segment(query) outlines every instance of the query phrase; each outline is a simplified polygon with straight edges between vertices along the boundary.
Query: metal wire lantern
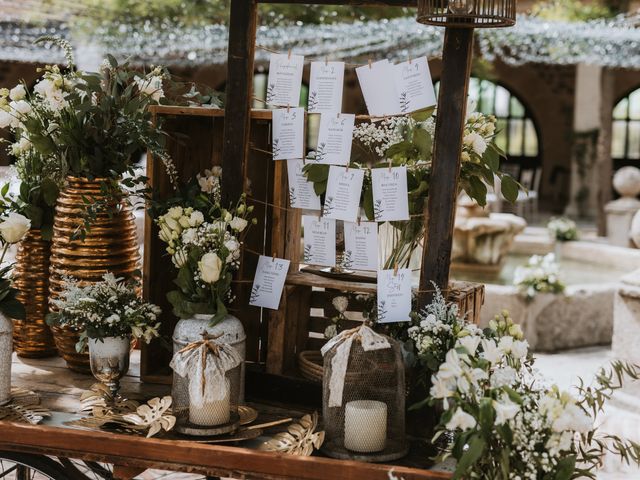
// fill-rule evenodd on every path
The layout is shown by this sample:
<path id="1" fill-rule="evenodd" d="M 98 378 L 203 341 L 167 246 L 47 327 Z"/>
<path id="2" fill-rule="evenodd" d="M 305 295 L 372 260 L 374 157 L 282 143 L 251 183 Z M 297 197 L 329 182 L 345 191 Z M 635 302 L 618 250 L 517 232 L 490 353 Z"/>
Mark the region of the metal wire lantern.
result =
<path id="1" fill-rule="evenodd" d="M 215 327 L 194 328 L 193 322 L 181 321 L 176 328 L 173 339 L 174 347 L 174 359 L 172 363 L 174 370 L 172 390 L 173 410 L 176 420 L 175 430 L 184 434 L 198 436 L 207 436 L 233 432 L 238 428 L 240 419 L 236 409 L 241 403 L 241 396 L 243 388 L 242 376 L 244 363 L 241 355 L 237 351 L 237 346 L 227 341 L 227 335 L 211 334 L 216 331 Z M 228 369 L 217 385 L 210 386 L 217 390 L 223 389 L 227 394 L 215 401 L 210 401 L 195 408 L 191 394 L 193 390 L 190 385 L 192 371 L 183 376 L 177 372 L 174 363 L 179 353 L 200 348 L 197 352 L 197 357 L 212 356 L 206 343 L 215 349 L 230 347 L 226 351 L 236 356 L 237 366 Z M 212 381 L 209 379 L 205 380 L 205 363 L 202 368 L 203 392 L 206 381 Z M 203 362 L 212 362 L 210 358 Z"/>
<path id="2" fill-rule="evenodd" d="M 440 26 L 471 28 L 488 28 L 513 26 L 516 21 L 516 0 L 418 0 L 418 8 L 417 21 L 424 24 Z"/>
<path id="3" fill-rule="evenodd" d="M 323 350 L 324 360 L 323 395 L 323 416 L 326 438 L 323 448 L 324 453 L 335 458 L 374 462 L 385 462 L 401 458 L 408 453 L 408 445 L 405 435 L 405 388 L 404 365 L 400 343 L 386 336 L 377 334 L 365 326 L 342 333 L 327 344 Z"/>

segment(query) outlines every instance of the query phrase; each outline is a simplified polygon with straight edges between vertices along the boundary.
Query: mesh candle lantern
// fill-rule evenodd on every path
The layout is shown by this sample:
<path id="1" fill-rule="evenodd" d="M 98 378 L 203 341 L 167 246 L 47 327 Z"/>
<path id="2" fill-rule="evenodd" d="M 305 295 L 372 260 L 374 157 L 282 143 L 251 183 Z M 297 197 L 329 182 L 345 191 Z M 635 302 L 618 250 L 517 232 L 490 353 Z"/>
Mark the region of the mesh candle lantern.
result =
<path id="1" fill-rule="evenodd" d="M 239 425 L 239 418 L 237 408 L 240 399 L 242 358 L 236 349 L 203 331 L 200 335 L 200 339 L 187 344 L 175 352 L 171 364 L 174 374 L 172 393 L 174 414 L 176 418 L 176 431 L 187 435 L 204 436 L 223 434 L 235 431 Z"/>
<path id="2" fill-rule="evenodd" d="M 327 455 L 336 458 L 375 462 L 384 462 L 401 458 L 408 453 L 408 444 L 405 437 L 405 390 L 404 367 L 400 343 L 386 336 L 378 334 L 366 325 L 345 331 L 327 343 L 322 350 L 324 359 L 323 396 L 323 415 L 326 438 L 323 450 Z"/>

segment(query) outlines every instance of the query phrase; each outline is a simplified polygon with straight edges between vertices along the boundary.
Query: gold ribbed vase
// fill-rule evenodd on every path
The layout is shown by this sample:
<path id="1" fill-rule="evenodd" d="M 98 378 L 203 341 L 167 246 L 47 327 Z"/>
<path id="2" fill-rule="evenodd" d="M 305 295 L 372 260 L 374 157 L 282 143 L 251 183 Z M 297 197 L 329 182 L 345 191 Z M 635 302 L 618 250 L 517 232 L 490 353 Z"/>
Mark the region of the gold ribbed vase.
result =
<path id="1" fill-rule="evenodd" d="M 14 348 L 19 356 L 27 358 L 37 358 L 55 356 L 57 353 L 51 330 L 46 323 L 46 315 L 48 311 L 49 277 L 51 242 L 43 240 L 39 229 L 31 229 L 19 245 L 13 273 L 13 285 L 18 290 L 17 299 L 25 306 L 26 314 L 26 320 L 13 320 L 14 327 L 13 332 Z"/>
<path id="2" fill-rule="evenodd" d="M 83 220 L 86 209 L 84 199 L 89 199 L 94 202 L 104 202 L 108 200 L 101 188 L 101 179 L 90 180 L 85 178 L 69 177 L 66 186 L 61 192 L 57 202 L 51 251 L 50 282 L 50 307 L 52 311 L 56 308 L 52 301 L 59 298 L 64 288 L 64 277 L 72 277 L 78 280 L 81 285 L 101 280 L 104 274 L 110 272 L 117 277 L 130 278 L 140 267 L 140 258 L 134 217 L 130 207 L 123 203 L 121 210 L 102 213 L 98 214 L 83 239 L 71 239 L 83 224 Z M 70 369 L 84 373 L 90 373 L 89 358 L 88 353 L 77 353 L 75 347 L 79 337 L 78 332 L 66 327 L 52 327 L 54 338 L 59 353 L 66 361 Z"/>

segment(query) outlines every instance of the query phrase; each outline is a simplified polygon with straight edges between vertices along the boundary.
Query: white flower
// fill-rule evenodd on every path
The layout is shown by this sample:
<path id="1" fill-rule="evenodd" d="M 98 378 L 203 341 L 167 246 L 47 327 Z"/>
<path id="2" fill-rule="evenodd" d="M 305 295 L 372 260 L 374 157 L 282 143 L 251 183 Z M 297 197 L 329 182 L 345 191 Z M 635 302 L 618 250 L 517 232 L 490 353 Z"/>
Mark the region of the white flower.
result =
<path id="1" fill-rule="evenodd" d="M 7 243 L 16 243 L 20 241 L 29 230 L 31 227 L 31 221 L 24 216 L 18 213 L 12 212 L 7 217 L 3 218 L 0 224 L 0 234 Z"/>
<path id="2" fill-rule="evenodd" d="M 181 268 L 187 261 L 188 260 L 188 256 L 185 250 L 181 248 L 176 250 L 176 251 L 172 257 L 172 261 L 177 268 Z"/>
<path id="3" fill-rule="evenodd" d="M 516 370 L 509 366 L 504 366 L 504 367 L 496 369 L 493 373 L 491 377 L 491 386 L 494 388 L 499 388 L 505 386 L 510 386 L 514 384 L 516 380 L 517 374 Z"/>
<path id="4" fill-rule="evenodd" d="M 9 105 L 11 109 L 22 115 L 26 115 L 31 112 L 32 108 L 30 104 L 26 101 L 24 100 L 20 100 L 18 101 L 12 101 Z"/>
<path id="5" fill-rule="evenodd" d="M 494 401 L 493 404 L 496 414 L 495 425 L 502 425 L 516 416 L 520 409 L 519 405 L 513 402 L 507 397 L 504 395 L 501 401 Z"/>
<path id="6" fill-rule="evenodd" d="M 164 221 L 169 228 L 174 232 L 181 233 L 183 229 L 177 220 L 169 216 L 164 216 Z"/>
<path id="7" fill-rule="evenodd" d="M 189 218 L 189 225 L 192 227 L 196 227 L 200 225 L 204 222 L 204 216 L 201 212 L 196 210 L 192 212 Z"/>
<path id="8" fill-rule="evenodd" d="M 445 379 L 441 378 L 435 374 L 432 378 L 432 386 L 430 391 L 430 395 L 435 398 L 441 399 L 445 399 L 452 396 L 454 392 L 451 388 L 451 383 Z"/>
<path id="9" fill-rule="evenodd" d="M 233 217 L 233 219 L 228 220 L 229 222 L 230 227 L 235 231 L 240 232 L 244 231 L 248 224 L 248 221 L 239 217 Z"/>
<path id="10" fill-rule="evenodd" d="M 518 324 L 514 324 L 509 327 L 509 334 L 516 339 L 522 339 L 524 335 L 521 326 Z"/>
<path id="11" fill-rule="evenodd" d="M 215 253 L 209 252 L 202 257 L 198 264 L 200 275 L 203 281 L 210 284 L 217 282 L 219 280 L 222 267 L 222 261 Z"/>
<path id="12" fill-rule="evenodd" d="M 0 108 L 0 128 L 5 128 L 9 127 L 13 123 L 15 119 L 14 118 L 9 112 L 5 110 Z"/>
<path id="13" fill-rule="evenodd" d="M 482 342 L 483 349 L 482 358 L 488 361 L 493 365 L 499 363 L 502 359 L 503 355 L 501 350 L 499 349 L 494 340 L 490 339 L 483 339 Z"/>
<path id="14" fill-rule="evenodd" d="M 349 301 L 347 297 L 343 296 L 338 296 L 333 298 L 332 303 L 334 307 L 339 313 L 343 313 L 347 310 L 349 303 Z"/>
<path id="15" fill-rule="evenodd" d="M 460 357 L 456 351 L 453 349 L 446 353 L 446 358 L 445 362 L 441 365 L 437 376 L 443 379 L 457 378 L 461 376 L 463 372 L 461 365 Z"/>
<path id="16" fill-rule="evenodd" d="M 332 325 L 327 326 L 324 332 L 324 338 L 326 339 L 330 339 L 336 336 L 337 334 L 337 326 L 334 324 L 330 324 Z"/>
<path id="17" fill-rule="evenodd" d="M 158 75 L 159 76 L 152 76 L 148 78 L 144 78 L 136 77 L 135 80 L 140 91 L 145 94 L 151 97 L 154 101 L 158 102 L 164 96 L 164 92 L 162 88 L 162 77 Z"/>
<path id="18" fill-rule="evenodd" d="M 233 217 L 231 213 L 227 211 L 224 216 L 224 219 L 223 219 L 226 223 L 230 223 L 234 217 Z"/>
<path id="19" fill-rule="evenodd" d="M 458 339 L 458 344 L 466 349 L 469 355 L 475 355 L 477 348 L 480 344 L 481 338 L 477 336 L 465 336 L 465 337 Z"/>
<path id="20" fill-rule="evenodd" d="M 485 140 L 481 135 L 476 132 L 472 132 L 464 137 L 464 144 L 471 147 L 474 151 L 474 152 L 480 156 L 484 154 L 487 148 L 487 144 Z"/>
<path id="21" fill-rule="evenodd" d="M 195 228 L 190 228 L 185 230 L 182 234 L 182 240 L 183 242 L 188 244 L 190 243 L 194 243 L 197 237 L 197 229 Z"/>
<path id="22" fill-rule="evenodd" d="M 171 218 L 176 220 L 181 219 L 179 218 L 183 216 L 184 211 L 182 207 L 180 206 L 176 206 L 169 208 L 167 214 L 163 217 L 168 218 L 166 217 Z"/>
<path id="23" fill-rule="evenodd" d="M 515 341 L 514 340 L 511 350 L 513 356 L 518 359 L 522 359 L 526 357 L 528 353 L 529 345 L 526 339 L 522 341 L 519 340 Z"/>
<path id="24" fill-rule="evenodd" d="M 455 412 L 450 420 L 446 425 L 446 428 L 451 431 L 455 430 L 459 428 L 463 431 L 469 430 L 475 428 L 477 423 L 474 417 L 469 414 L 465 412 L 459 407 Z"/>
<path id="25" fill-rule="evenodd" d="M 222 167 L 218 166 L 214 166 L 211 170 L 211 175 L 215 177 L 221 177 L 222 173 Z"/>
<path id="26" fill-rule="evenodd" d="M 10 90 L 9 96 L 12 101 L 18 101 L 24 99 L 26 95 L 26 90 L 24 86 L 25 85 L 19 84 Z"/>
<path id="27" fill-rule="evenodd" d="M 512 346 L 514 341 L 513 337 L 507 336 L 503 337 L 501 337 L 498 344 L 498 348 L 505 354 L 507 354 L 511 353 Z"/>

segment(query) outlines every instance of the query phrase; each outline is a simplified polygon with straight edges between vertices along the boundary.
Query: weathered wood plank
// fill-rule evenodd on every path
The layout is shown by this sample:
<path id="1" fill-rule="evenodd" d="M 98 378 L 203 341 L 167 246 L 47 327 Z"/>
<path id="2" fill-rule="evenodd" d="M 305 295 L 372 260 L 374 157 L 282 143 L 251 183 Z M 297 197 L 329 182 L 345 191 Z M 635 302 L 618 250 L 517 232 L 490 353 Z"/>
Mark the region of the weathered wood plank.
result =
<path id="1" fill-rule="evenodd" d="M 430 290 L 432 281 L 443 290 L 447 287 L 449 278 L 455 211 L 461 160 L 460 156 L 465 119 L 468 88 L 473 52 L 473 29 L 447 27 L 445 34 L 442 68 L 434 144 L 435 145 L 428 202 L 426 239 L 421 272 L 420 291 Z M 432 292 L 420 296 L 420 305 L 427 305 L 433 297 Z"/>
<path id="2" fill-rule="evenodd" d="M 255 48 L 257 13 L 257 0 L 234 0 L 230 5 L 226 100 L 223 157 L 222 197 L 224 205 L 235 202 L 243 190 L 243 168 L 248 154 L 249 144 L 250 118 Z"/>

